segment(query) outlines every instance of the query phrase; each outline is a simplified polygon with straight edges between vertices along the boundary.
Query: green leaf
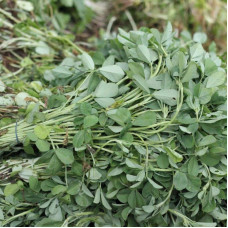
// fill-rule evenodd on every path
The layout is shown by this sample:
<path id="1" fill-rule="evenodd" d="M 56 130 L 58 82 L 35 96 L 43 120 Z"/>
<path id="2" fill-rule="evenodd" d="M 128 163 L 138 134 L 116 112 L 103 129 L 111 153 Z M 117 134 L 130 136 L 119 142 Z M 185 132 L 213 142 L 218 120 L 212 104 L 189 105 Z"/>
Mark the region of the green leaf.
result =
<path id="1" fill-rule="evenodd" d="M 149 205 L 144 206 L 142 207 L 145 212 L 147 213 L 151 213 L 155 210 L 155 206 Z"/>
<path id="2" fill-rule="evenodd" d="M 38 139 L 38 137 L 34 134 L 36 133 L 31 132 L 27 134 L 27 137 L 32 141 L 37 141 Z"/>
<path id="3" fill-rule="evenodd" d="M 93 201 L 91 197 L 88 196 L 83 193 L 80 193 L 82 194 L 76 195 L 75 199 L 77 204 L 81 206 L 82 207 L 87 207 L 91 205 Z"/>
<path id="4" fill-rule="evenodd" d="M 144 77 L 144 69 L 142 65 L 143 64 L 141 64 L 137 62 L 129 62 L 128 65 L 130 69 L 134 74 L 139 75 L 143 77 Z"/>
<path id="5" fill-rule="evenodd" d="M 109 57 L 104 60 L 102 66 L 107 66 L 114 65 L 115 61 L 115 56 L 111 55 Z"/>
<path id="6" fill-rule="evenodd" d="M 127 157 L 125 162 L 128 167 L 136 169 L 141 169 L 144 168 L 140 165 L 136 163 L 132 160 L 131 160 L 128 158 Z"/>
<path id="7" fill-rule="evenodd" d="M 80 104 L 80 110 L 82 114 L 86 115 L 90 115 L 92 112 L 92 108 L 91 104 L 87 102 L 84 102 Z"/>
<path id="8" fill-rule="evenodd" d="M 55 150 L 55 152 L 58 158 L 62 163 L 66 165 L 71 164 L 74 162 L 74 158 L 72 150 L 63 148 L 59 148 Z"/>
<path id="9" fill-rule="evenodd" d="M 149 47 L 148 49 L 145 45 L 141 45 L 141 44 L 137 46 L 136 49 L 137 54 L 139 59 L 147 63 L 150 63 L 151 61 Z"/>
<path id="10" fill-rule="evenodd" d="M 55 95 L 51 95 L 48 100 L 48 108 L 52 109 L 53 108 L 60 107 L 61 105 L 67 101 L 67 99 L 64 95 L 56 94 Z"/>
<path id="11" fill-rule="evenodd" d="M 90 70 L 94 70 L 94 66 L 95 68 L 93 60 L 90 55 L 84 52 L 81 56 L 81 59 L 83 64 L 86 68 Z"/>
<path id="12" fill-rule="evenodd" d="M 135 190 L 131 191 L 131 192 L 128 197 L 128 203 L 131 208 L 134 209 L 137 207 L 141 208 L 141 207 L 145 205 L 145 201 L 141 194 L 136 190 Z"/>
<path id="13" fill-rule="evenodd" d="M 203 138 L 199 143 L 198 146 L 201 147 L 209 145 L 215 143 L 217 141 L 215 137 L 212 135 L 208 135 L 204 137 Z"/>
<path id="14" fill-rule="evenodd" d="M 191 135 L 182 135 L 181 140 L 182 138 L 182 142 L 181 142 L 185 149 L 186 148 L 191 148 L 195 145 L 195 141 L 193 136 Z"/>
<path id="15" fill-rule="evenodd" d="M 172 39 L 172 24 L 169 22 L 168 22 L 164 32 L 162 36 L 161 42 L 165 45 L 168 45 L 170 40 Z"/>
<path id="16" fill-rule="evenodd" d="M 71 195 L 75 195 L 79 193 L 81 189 L 81 182 L 77 181 L 73 181 L 75 182 L 70 183 L 68 189 L 67 188 L 67 193 Z"/>
<path id="17" fill-rule="evenodd" d="M 114 190 L 112 189 L 106 193 L 106 198 L 110 199 L 114 197 L 115 197 L 119 190 L 120 189 Z"/>
<path id="18" fill-rule="evenodd" d="M 200 104 L 207 104 L 211 99 L 213 93 L 211 89 L 205 88 L 202 87 L 200 90 L 199 94 L 199 98 Z"/>
<path id="19" fill-rule="evenodd" d="M 186 189 L 191 192 L 197 192 L 199 191 L 201 186 L 201 182 L 200 178 L 190 175 L 187 175 L 188 181 L 188 183 Z"/>
<path id="20" fill-rule="evenodd" d="M 183 156 L 170 148 L 166 147 L 164 147 L 164 148 L 168 155 L 174 163 L 177 163 L 182 161 L 183 160 Z"/>
<path id="21" fill-rule="evenodd" d="M 101 73 L 103 75 L 108 79 L 113 82 L 117 82 L 122 79 L 125 73 L 124 72 L 118 65 L 110 65 L 102 67 L 99 70 Z"/>
<path id="22" fill-rule="evenodd" d="M 194 32 L 193 39 L 194 41 L 202 44 L 206 42 L 207 40 L 207 35 L 205 33 L 201 32 L 196 32 L 195 34 Z"/>
<path id="23" fill-rule="evenodd" d="M 215 219 L 216 219 L 220 221 L 227 220 L 227 214 L 225 213 L 220 212 L 218 208 L 216 208 L 209 214 Z"/>
<path id="24" fill-rule="evenodd" d="M 107 83 L 103 81 L 101 81 L 97 87 L 94 93 L 95 98 L 96 97 L 103 98 L 109 98 L 117 96 L 118 92 L 118 85 L 113 83 Z"/>
<path id="25" fill-rule="evenodd" d="M 48 164 L 48 168 L 47 166 L 48 171 L 52 174 L 55 174 L 62 169 L 62 164 L 60 160 L 59 160 L 55 154 L 54 154 L 51 159 L 49 163 Z"/>
<path id="26" fill-rule="evenodd" d="M 131 192 L 128 197 L 128 202 L 129 206 L 133 209 L 136 208 L 136 191 L 131 191 Z"/>
<path id="27" fill-rule="evenodd" d="M 191 60 L 194 61 L 198 62 L 199 61 L 203 58 L 205 52 L 201 44 L 199 43 L 197 43 L 190 47 L 190 50 Z"/>
<path id="28" fill-rule="evenodd" d="M 177 105 L 178 91 L 173 89 L 164 89 L 157 91 L 153 93 L 153 96 L 157 99 L 168 105 L 173 106 Z"/>
<path id="29" fill-rule="evenodd" d="M 49 128 L 42 124 L 38 124 L 40 125 L 36 125 L 34 129 L 34 132 L 36 136 L 40 139 L 43 139 L 47 138 L 48 134 L 49 136 Z"/>
<path id="30" fill-rule="evenodd" d="M 226 76 L 225 72 L 219 71 L 218 72 L 214 72 L 211 76 L 208 77 L 207 81 L 206 88 L 212 88 L 222 85 L 224 85 L 226 77 Z"/>
<path id="31" fill-rule="evenodd" d="M 188 165 L 188 173 L 193 176 L 197 176 L 199 172 L 199 167 L 197 159 L 194 157 L 193 157 L 189 160 Z"/>
<path id="32" fill-rule="evenodd" d="M 32 2 L 22 1 L 24 0 L 20 0 L 16 2 L 17 7 L 19 7 L 21 9 L 29 12 L 34 10 L 34 6 Z"/>
<path id="33" fill-rule="evenodd" d="M 192 132 L 188 130 L 189 129 L 183 126 L 179 126 L 180 130 L 185 133 L 189 134 L 193 133 Z"/>
<path id="34" fill-rule="evenodd" d="M 84 128 L 89 128 L 97 124 L 98 122 L 98 117 L 94 115 L 89 115 L 84 118 L 84 123 L 83 124 Z"/>
<path id="35" fill-rule="evenodd" d="M 186 174 L 182 172 L 177 171 L 174 176 L 173 179 L 173 183 L 176 189 L 180 191 L 186 188 L 188 184 L 188 180 Z"/>
<path id="36" fill-rule="evenodd" d="M 50 143 L 44 140 L 40 139 L 38 139 L 35 144 L 36 144 L 36 145 L 40 152 L 45 152 L 50 150 Z"/>
<path id="37" fill-rule="evenodd" d="M 82 163 L 77 162 L 75 161 L 72 165 L 72 172 L 78 176 L 81 177 L 83 174 L 83 167 Z"/>
<path id="38" fill-rule="evenodd" d="M 122 218 L 126 221 L 128 217 L 132 210 L 132 209 L 133 208 L 127 207 L 123 209 L 121 213 Z"/>
<path id="39" fill-rule="evenodd" d="M 50 70 L 46 70 L 44 73 L 44 78 L 47 82 L 48 80 L 49 82 L 54 80 L 55 78 L 55 77 L 52 71 Z"/>
<path id="40" fill-rule="evenodd" d="M 133 79 L 136 85 L 141 89 L 147 93 L 151 93 L 150 92 L 149 88 L 145 79 L 139 75 L 134 74 L 133 77 Z"/>
<path id="41" fill-rule="evenodd" d="M 179 72 L 182 73 L 184 69 L 185 69 L 187 65 L 187 61 L 185 55 L 182 51 L 179 51 L 178 54 L 178 58 L 179 68 Z"/>
<path id="42" fill-rule="evenodd" d="M 148 126 L 156 123 L 156 113 L 152 111 L 148 111 L 144 112 L 143 114 L 141 114 L 138 116 L 136 118 L 133 122 L 132 124 L 135 126 Z"/>
<path id="43" fill-rule="evenodd" d="M 202 156 L 208 151 L 208 147 L 206 147 L 200 150 L 196 151 L 196 155 L 198 156 Z"/>
<path id="44" fill-rule="evenodd" d="M 217 165 L 220 161 L 221 159 L 221 155 L 219 154 L 215 154 L 210 151 L 211 152 L 208 152 L 202 156 L 200 157 L 200 161 L 204 163 L 209 166 L 213 166 Z"/>
<path id="45" fill-rule="evenodd" d="M 94 201 L 92 201 L 96 204 L 100 203 L 101 193 L 101 189 L 99 186 L 98 189 L 97 189 L 95 194 Z"/>
<path id="46" fill-rule="evenodd" d="M 109 177 L 114 176 L 116 176 L 122 173 L 123 171 L 123 169 L 119 167 L 115 167 L 115 168 L 111 170 L 108 174 Z"/>
<path id="47" fill-rule="evenodd" d="M 130 39 L 129 33 L 125 32 L 123 29 L 119 28 L 118 29 L 119 33 L 117 37 L 119 42 L 127 46 L 131 47 L 135 46 L 135 45 Z"/>
<path id="48" fill-rule="evenodd" d="M 94 73 L 90 78 L 88 85 L 87 92 L 89 94 L 90 94 L 96 89 L 99 84 L 101 80 L 97 73 Z"/>
<path id="49" fill-rule="evenodd" d="M 41 187 L 42 191 L 43 191 L 47 192 L 52 190 L 56 185 L 56 183 L 52 180 L 48 179 L 41 182 Z"/>
<path id="50" fill-rule="evenodd" d="M 138 177 L 130 174 L 127 174 L 126 177 L 129 182 L 135 182 L 137 178 Z"/>
<path id="51" fill-rule="evenodd" d="M 115 103 L 115 100 L 112 98 L 96 98 L 94 99 L 101 107 L 106 108 L 110 107 L 111 105 Z"/>
<path id="52" fill-rule="evenodd" d="M 83 182 L 82 187 L 82 191 L 88 196 L 93 198 L 94 197 L 92 193 L 91 192 Z"/>
<path id="53" fill-rule="evenodd" d="M 3 210 L 0 208 L 0 221 L 2 220 L 4 220 L 4 213 L 3 213 Z M 1 222 L 0 222 L 1 223 Z"/>
<path id="54" fill-rule="evenodd" d="M 40 191 L 40 184 L 37 178 L 33 176 L 30 176 L 29 181 L 29 186 L 33 191 L 38 192 Z"/>
<path id="55" fill-rule="evenodd" d="M 146 82 L 149 88 L 156 89 L 156 90 L 161 89 L 162 89 L 162 81 L 158 79 L 160 78 L 158 77 L 152 77 L 151 79 L 151 77 L 147 80 L 146 81 Z"/>
<path id="56" fill-rule="evenodd" d="M 5 187 L 4 192 L 4 194 L 6 197 L 12 195 L 13 195 L 20 190 L 20 187 L 16 184 L 9 184 Z"/>
<path id="57" fill-rule="evenodd" d="M 149 182 L 154 188 L 158 189 L 162 189 L 163 187 L 160 185 L 159 185 L 151 179 L 149 178 L 147 178 Z"/>
<path id="58" fill-rule="evenodd" d="M 63 222 L 61 221 L 56 221 L 49 218 L 44 218 L 42 219 L 36 223 L 36 227 L 61 227 Z"/>
<path id="59" fill-rule="evenodd" d="M 199 75 L 197 71 L 197 67 L 195 63 L 194 62 L 190 62 L 184 75 L 183 76 L 182 80 L 183 84 L 185 82 L 189 82 L 191 80 L 199 77 Z"/>
<path id="60" fill-rule="evenodd" d="M 210 199 L 210 197 L 208 193 L 206 197 L 204 197 L 204 199 L 202 201 L 202 206 L 203 204 L 202 211 L 208 213 L 209 213 L 213 211 L 213 209 L 214 211 L 216 207 L 216 203 L 215 199 Z"/>
<path id="61" fill-rule="evenodd" d="M 101 191 L 101 201 L 103 205 L 107 210 L 111 210 L 112 209 L 108 202 L 104 196 L 103 191 Z"/>
<path id="62" fill-rule="evenodd" d="M 73 139 L 73 143 L 74 147 L 79 148 L 83 145 L 84 141 L 84 137 L 85 133 L 84 135 L 84 130 L 82 130 L 78 131 L 74 136 Z"/>
<path id="63" fill-rule="evenodd" d="M 52 70 L 54 76 L 60 78 L 67 78 L 73 75 L 72 74 L 72 73 L 67 67 L 63 66 L 58 66 Z"/>
<path id="64" fill-rule="evenodd" d="M 127 203 L 128 202 L 128 198 L 131 191 L 128 189 L 123 189 L 119 191 L 117 195 L 117 199 L 122 203 Z"/>
<path id="65" fill-rule="evenodd" d="M 211 167 L 209 168 L 211 173 L 218 176 L 226 176 L 226 171 L 224 171 L 217 169 L 213 167 Z"/>
<path id="66" fill-rule="evenodd" d="M 33 147 L 29 144 L 29 145 L 24 146 L 23 150 L 24 148 L 24 150 L 27 154 L 31 154 L 34 155 L 35 154 L 34 151 Z"/>
<path id="67" fill-rule="evenodd" d="M 207 58 L 206 60 L 205 58 L 205 75 L 209 76 L 213 73 L 217 71 L 217 67 L 215 63 L 211 59 Z"/>
<path id="68" fill-rule="evenodd" d="M 129 119 L 130 121 L 131 115 L 131 114 L 129 110 L 125 108 L 120 108 L 116 110 L 115 113 L 111 114 L 109 114 L 108 113 L 109 117 L 122 126 L 125 126 L 125 124 Z"/>
<path id="69" fill-rule="evenodd" d="M 164 169 L 169 167 L 169 163 L 168 156 L 164 153 L 162 153 L 157 157 L 157 161 L 158 167 Z"/>
<path id="70" fill-rule="evenodd" d="M 53 195 L 55 195 L 65 192 L 67 189 L 67 187 L 62 185 L 56 185 L 51 191 Z"/>
<path id="71" fill-rule="evenodd" d="M 50 55 L 52 51 L 52 50 L 46 43 L 42 41 L 38 41 L 36 48 L 35 46 L 35 51 L 37 54 L 44 55 Z M 31 3 L 26 1 L 20 0 L 17 2 L 22 2 L 26 4 L 29 3 L 27 4 Z"/>
<path id="72" fill-rule="evenodd" d="M 95 168 L 91 168 L 88 173 L 88 177 L 89 179 L 94 181 L 99 180 L 102 176 L 102 174 Z"/>

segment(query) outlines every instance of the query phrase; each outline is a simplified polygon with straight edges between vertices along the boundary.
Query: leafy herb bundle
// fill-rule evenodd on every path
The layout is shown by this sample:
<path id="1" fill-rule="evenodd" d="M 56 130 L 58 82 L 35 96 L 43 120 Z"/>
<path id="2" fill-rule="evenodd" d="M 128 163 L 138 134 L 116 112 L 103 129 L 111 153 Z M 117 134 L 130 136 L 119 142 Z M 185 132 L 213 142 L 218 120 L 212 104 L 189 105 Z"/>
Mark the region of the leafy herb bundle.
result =
<path id="1" fill-rule="evenodd" d="M 45 72 L 44 78 L 52 85 L 76 86 L 76 89 L 66 94 L 54 94 L 48 97 L 47 108 L 39 102 L 30 103 L 25 120 L 0 128 L 0 146 L 5 153 L 17 141 L 23 142 L 25 152 L 32 156 L 41 155 L 34 168 L 30 167 L 28 173 L 19 168 L 12 173 L 16 180 L 23 173 L 27 177 L 5 186 L 3 190 L 5 205 L 14 205 L 13 216 L 4 220 L 1 224 L 23 224 L 41 226 L 51 225 L 56 226 L 88 226 L 92 224 L 96 226 L 181 226 L 224 226 L 226 221 L 226 88 L 225 84 L 226 76 L 221 60 L 213 53 L 206 52 L 200 44 L 193 41 L 186 43 L 175 37 L 170 23 L 162 34 L 156 29 L 143 28 L 139 31 L 126 32 L 120 29 L 117 39 L 107 41 L 107 51 L 103 53 L 96 52 L 90 55 L 84 53 L 76 60 L 68 58 L 55 68 Z M 20 204 L 24 205 L 24 212 L 19 212 Z M 3 211 L 7 211 L 8 207 L 3 205 Z"/>

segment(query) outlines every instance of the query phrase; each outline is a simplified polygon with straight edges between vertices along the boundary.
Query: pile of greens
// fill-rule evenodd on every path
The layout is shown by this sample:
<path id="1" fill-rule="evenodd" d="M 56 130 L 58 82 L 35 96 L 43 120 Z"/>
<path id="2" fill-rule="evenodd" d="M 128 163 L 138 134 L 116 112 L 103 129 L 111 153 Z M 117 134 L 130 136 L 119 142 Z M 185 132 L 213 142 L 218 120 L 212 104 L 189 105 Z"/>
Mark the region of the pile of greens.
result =
<path id="1" fill-rule="evenodd" d="M 164 32 L 160 33 L 157 29 L 142 28 L 138 31 L 125 32 L 121 28 L 117 37 L 106 41 L 102 49 L 88 54 L 80 49 L 81 55 L 75 58 L 71 57 L 65 58 L 60 65 L 45 71 L 41 82 L 33 82 L 32 87 L 36 94 L 35 98 L 28 94 L 17 94 L 16 105 L 20 111 L 19 117 L 14 117 L 14 123 L 4 124 L 0 128 L 0 150 L 3 157 L 8 159 L 2 163 L 0 171 L 0 222 L 2 226 L 178 226 L 226 226 L 226 84 L 226 72 L 221 59 L 212 51 L 206 52 L 202 46 L 205 36 L 199 32 L 193 40 L 183 34 L 181 39 L 176 37 L 169 23 Z"/>

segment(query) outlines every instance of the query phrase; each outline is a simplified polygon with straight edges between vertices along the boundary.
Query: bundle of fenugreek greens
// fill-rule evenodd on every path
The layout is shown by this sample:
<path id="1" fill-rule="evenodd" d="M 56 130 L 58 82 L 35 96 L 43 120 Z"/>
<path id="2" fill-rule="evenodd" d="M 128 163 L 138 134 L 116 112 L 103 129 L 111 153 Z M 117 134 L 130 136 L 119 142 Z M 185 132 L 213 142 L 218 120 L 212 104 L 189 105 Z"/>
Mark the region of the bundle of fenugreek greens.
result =
<path id="1" fill-rule="evenodd" d="M 105 41 L 104 49 L 89 54 L 84 52 L 76 58 L 66 58 L 59 66 L 45 72 L 44 79 L 48 87 L 44 89 L 38 81 L 33 83 L 37 93 L 44 94 L 35 99 L 25 94 L 18 94 L 18 104 L 23 111 L 13 123 L 0 128 L 0 148 L 2 156 L 9 159 L 2 163 L 0 170 L 0 220 L 2 226 L 149 226 L 226 226 L 226 75 L 223 64 L 210 47 L 207 53 L 202 46 L 206 35 L 197 32 L 192 39 L 187 33 L 182 33 L 181 39 L 176 37 L 169 23 L 163 33 L 155 29 L 142 28 L 138 31 L 126 32 L 120 29 L 117 38 Z M 15 158 L 15 154 L 20 154 L 21 158 Z M 14 147 L 23 148 L 24 152 Z"/>

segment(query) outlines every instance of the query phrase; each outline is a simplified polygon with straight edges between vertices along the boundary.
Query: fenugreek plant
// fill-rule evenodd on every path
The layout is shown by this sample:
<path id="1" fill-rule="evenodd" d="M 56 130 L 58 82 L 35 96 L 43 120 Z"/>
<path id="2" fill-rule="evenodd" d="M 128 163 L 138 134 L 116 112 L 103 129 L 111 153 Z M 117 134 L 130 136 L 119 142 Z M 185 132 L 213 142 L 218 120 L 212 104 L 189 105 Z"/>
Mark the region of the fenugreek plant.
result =
<path id="1" fill-rule="evenodd" d="M 9 172 L 16 182 L 9 184 L 2 180 L 2 216 L 2 225 L 71 226 L 216 226 L 225 226 L 226 220 L 226 74 L 221 60 L 212 52 L 206 52 L 203 48 L 200 40 L 185 42 L 175 37 L 170 23 L 162 34 L 156 29 L 143 28 L 138 31 L 126 32 L 120 28 L 117 38 L 107 41 L 104 50 L 88 54 L 84 52 L 76 59 L 67 58 L 58 66 L 45 72 L 44 77 L 50 86 L 75 87 L 72 91 L 49 94 L 46 104 L 42 99 L 36 101 L 23 98 L 26 104 L 30 102 L 27 107 L 24 118 L 0 128 L 0 148 L 4 156 L 16 145 L 23 144 L 24 151 L 31 157 L 41 157 L 32 165 L 25 161 L 14 171 L 6 167 L 1 172 L 9 177 Z M 14 206 L 14 210 L 9 211 L 9 207 Z M 27 174 L 25 166 L 29 167 Z"/>

